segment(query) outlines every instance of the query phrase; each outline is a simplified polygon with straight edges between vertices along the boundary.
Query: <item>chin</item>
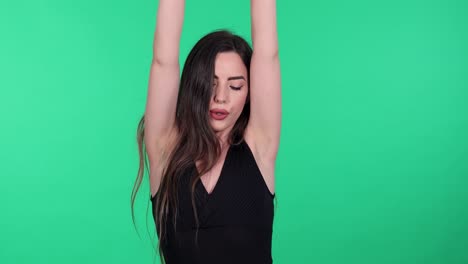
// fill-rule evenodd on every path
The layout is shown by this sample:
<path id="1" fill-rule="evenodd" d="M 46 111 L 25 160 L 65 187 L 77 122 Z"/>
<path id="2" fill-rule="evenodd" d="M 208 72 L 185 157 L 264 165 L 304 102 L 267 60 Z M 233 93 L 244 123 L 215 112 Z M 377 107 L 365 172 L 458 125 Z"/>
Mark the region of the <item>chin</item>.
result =
<path id="1" fill-rule="evenodd" d="M 221 131 L 225 129 L 224 127 L 216 126 L 214 126 L 212 125 L 213 130 L 216 132 L 217 132 Z"/>
<path id="2" fill-rule="evenodd" d="M 216 124 L 213 122 L 211 122 L 211 126 L 215 132 L 218 132 L 226 129 L 227 126 L 224 124 Z"/>

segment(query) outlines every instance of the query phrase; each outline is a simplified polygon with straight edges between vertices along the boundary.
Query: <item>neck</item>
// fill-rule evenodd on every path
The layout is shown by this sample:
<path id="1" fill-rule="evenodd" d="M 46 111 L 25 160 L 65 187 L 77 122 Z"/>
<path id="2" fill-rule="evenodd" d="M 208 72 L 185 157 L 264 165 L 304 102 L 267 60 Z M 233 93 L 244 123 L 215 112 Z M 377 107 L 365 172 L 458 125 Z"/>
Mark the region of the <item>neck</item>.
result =
<path id="1" fill-rule="evenodd" d="M 220 142 L 222 148 L 224 149 L 228 144 L 228 137 L 230 130 L 230 128 L 226 129 L 225 130 L 216 132 L 216 135 L 218 139 Z"/>

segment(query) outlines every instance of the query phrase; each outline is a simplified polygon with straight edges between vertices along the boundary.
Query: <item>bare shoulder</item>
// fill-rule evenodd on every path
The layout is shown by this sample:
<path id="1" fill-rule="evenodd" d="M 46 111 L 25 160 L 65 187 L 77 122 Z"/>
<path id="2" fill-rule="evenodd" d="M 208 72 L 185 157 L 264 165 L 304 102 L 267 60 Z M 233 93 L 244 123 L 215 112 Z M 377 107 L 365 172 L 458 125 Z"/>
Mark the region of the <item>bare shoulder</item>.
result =
<path id="1" fill-rule="evenodd" d="M 153 197 L 158 190 L 162 177 L 162 172 L 165 168 L 167 164 L 169 156 L 175 146 L 178 135 L 178 130 L 174 127 L 165 135 L 160 137 L 157 144 L 154 147 L 155 150 L 152 156 L 149 160 L 150 170 L 150 183 L 151 193 Z"/>
<path id="2" fill-rule="evenodd" d="M 259 133 L 255 133 L 251 128 L 252 127 L 247 126 L 244 136 L 246 142 L 249 146 L 252 151 L 253 155 L 266 184 L 271 194 L 275 194 L 275 168 L 276 158 L 279 142 L 269 142 L 266 137 L 262 137 Z"/>

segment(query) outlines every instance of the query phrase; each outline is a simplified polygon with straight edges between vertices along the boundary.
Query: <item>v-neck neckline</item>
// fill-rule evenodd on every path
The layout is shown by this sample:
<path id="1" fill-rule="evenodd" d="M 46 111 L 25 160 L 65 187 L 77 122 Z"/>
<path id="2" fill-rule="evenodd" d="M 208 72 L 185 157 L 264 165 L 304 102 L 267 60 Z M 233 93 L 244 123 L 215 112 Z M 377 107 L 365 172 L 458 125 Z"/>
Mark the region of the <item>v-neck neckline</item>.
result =
<path id="1" fill-rule="evenodd" d="M 220 184 L 226 169 L 228 160 L 228 158 L 231 156 L 229 155 L 232 149 L 232 145 L 229 145 L 220 173 L 220 174 L 210 194 L 208 192 L 200 177 L 198 184 L 203 191 L 203 192 L 208 198 L 212 197 L 218 188 Z M 194 169 L 195 169 L 198 174 L 198 169 L 195 162 L 193 162 Z"/>

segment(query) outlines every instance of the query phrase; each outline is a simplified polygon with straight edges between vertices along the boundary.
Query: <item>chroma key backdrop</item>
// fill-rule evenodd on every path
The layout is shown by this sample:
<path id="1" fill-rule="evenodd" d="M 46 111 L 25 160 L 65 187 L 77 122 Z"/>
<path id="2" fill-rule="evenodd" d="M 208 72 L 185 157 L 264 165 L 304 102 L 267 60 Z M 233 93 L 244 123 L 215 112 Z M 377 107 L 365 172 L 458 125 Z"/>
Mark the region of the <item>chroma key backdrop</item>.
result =
<path id="1" fill-rule="evenodd" d="M 273 263 L 284 264 L 468 264 L 468 2 L 456 0 L 329 1 L 319 0 L 277 1 L 277 20 L 282 89 L 282 122 L 281 139 L 275 171 L 276 201 L 272 247 Z M 130 196 L 138 167 L 136 128 L 145 108 L 158 1 L 99 1 L 26 0 L 22 1 L 3 1 L 0 6 L 0 264 L 160 263 L 155 249 L 157 240 L 150 205 L 148 175 L 144 178 L 135 203 L 136 229 L 133 224 L 130 209 Z M 190 50 L 199 38 L 210 31 L 225 28 L 243 36 L 251 43 L 249 0 L 187 0 L 180 49 L 180 62 L 182 67 Z"/>

